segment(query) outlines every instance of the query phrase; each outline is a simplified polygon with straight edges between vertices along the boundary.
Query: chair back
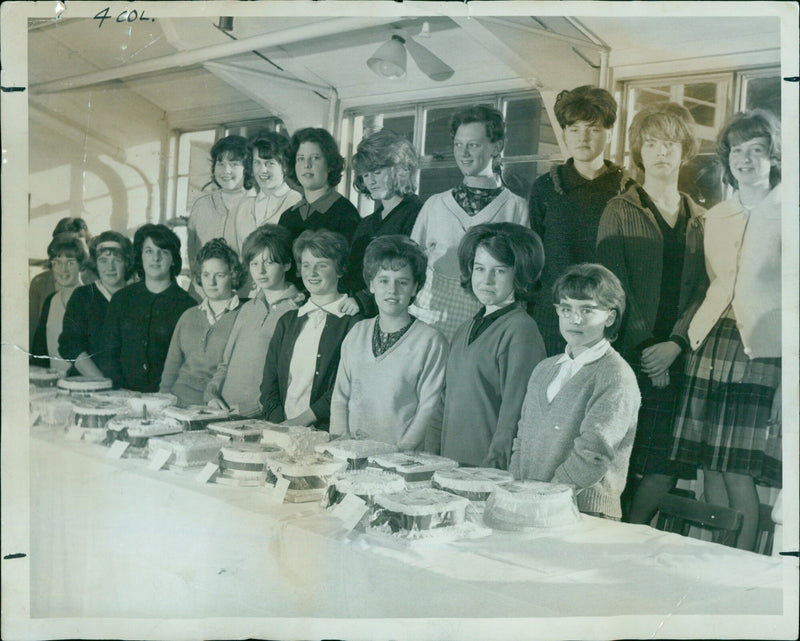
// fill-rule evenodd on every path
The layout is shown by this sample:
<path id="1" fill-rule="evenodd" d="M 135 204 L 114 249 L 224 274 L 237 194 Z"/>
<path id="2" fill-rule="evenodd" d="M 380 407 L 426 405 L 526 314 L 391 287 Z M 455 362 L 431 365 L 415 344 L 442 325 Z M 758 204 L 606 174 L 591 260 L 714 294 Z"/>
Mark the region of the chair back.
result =
<path id="1" fill-rule="evenodd" d="M 656 524 L 657 529 L 688 536 L 690 527 L 695 526 L 712 532 L 712 538 L 715 542 L 730 546 L 735 546 L 740 532 L 743 517 L 741 512 L 734 509 L 707 503 L 671 494 L 665 494 L 658 504 L 658 516 Z"/>

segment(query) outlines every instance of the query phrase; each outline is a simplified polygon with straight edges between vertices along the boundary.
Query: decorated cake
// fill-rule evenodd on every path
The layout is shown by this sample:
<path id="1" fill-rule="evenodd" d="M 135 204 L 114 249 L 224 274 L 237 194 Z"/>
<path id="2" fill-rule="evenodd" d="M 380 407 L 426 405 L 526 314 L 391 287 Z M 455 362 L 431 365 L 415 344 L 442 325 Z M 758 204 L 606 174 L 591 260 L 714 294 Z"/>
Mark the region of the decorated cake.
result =
<path id="1" fill-rule="evenodd" d="M 459 466 L 457 462 L 447 458 L 422 452 L 410 452 L 406 453 L 394 453 L 369 456 L 370 465 L 400 474 L 408 482 L 425 481 L 430 479 L 437 470 L 444 470 L 453 469 Z"/>
<path id="2" fill-rule="evenodd" d="M 177 401 L 177 397 L 168 393 L 146 393 L 132 392 L 127 398 L 127 403 L 135 415 L 142 415 L 145 407 L 150 415 L 156 415 L 160 413 L 167 407 L 174 405 Z"/>
<path id="3" fill-rule="evenodd" d="M 151 458 L 160 450 L 168 450 L 172 455 L 170 464 L 182 468 L 186 468 L 204 465 L 209 462 L 217 460 L 224 443 L 220 438 L 204 430 L 185 432 L 170 435 L 153 437 L 148 440 L 148 451 Z"/>
<path id="4" fill-rule="evenodd" d="M 286 495 L 286 500 L 292 502 L 298 502 L 319 501 L 325 494 L 327 486 L 346 468 L 346 461 L 333 458 L 329 455 L 314 453 L 294 455 L 282 451 L 268 456 L 267 461 L 268 470 L 267 479 L 267 484 L 275 484 L 280 476 L 290 482 Z"/>
<path id="5" fill-rule="evenodd" d="M 531 527 L 535 528 L 565 526 L 579 521 L 579 512 L 576 505 L 572 486 L 534 481 L 513 481 L 499 486 L 487 499 L 484 515 L 484 522 L 492 528 L 506 530 L 519 530 Z"/>
<path id="6" fill-rule="evenodd" d="M 207 428 L 210 433 L 217 436 L 233 442 L 257 442 L 261 440 L 264 421 L 253 419 L 239 420 L 208 423 Z"/>
<path id="7" fill-rule="evenodd" d="M 100 377 L 78 376 L 63 378 L 58 380 L 57 385 L 59 390 L 73 396 L 87 396 L 98 391 L 109 390 L 113 387 L 111 379 Z"/>
<path id="8" fill-rule="evenodd" d="M 258 421 L 264 426 L 262 432 L 262 442 L 276 444 L 286 451 L 296 455 L 314 452 L 316 447 L 329 441 L 330 437 L 328 432 L 304 426 L 287 426 L 264 421 Z"/>
<path id="9" fill-rule="evenodd" d="M 466 510 L 470 502 L 466 499 L 434 488 L 419 487 L 395 493 L 376 495 L 373 499 L 373 510 L 370 527 L 381 531 L 395 533 L 404 533 L 456 526 L 464 523 Z"/>
<path id="10" fill-rule="evenodd" d="M 323 503 L 327 506 L 331 506 L 340 502 L 346 494 L 354 494 L 368 503 L 372 504 L 372 497 L 379 494 L 402 492 L 406 487 L 405 481 L 398 474 L 374 469 L 368 468 L 363 470 L 347 471 L 337 477 L 328 487 Z"/>
<path id="11" fill-rule="evenodd" d="M 144 448 L 147 444 L 148 439 L 152 437 L 178 433 L 182 431 L 182 427 L 178 421 L 164 416 L 146 417 L 134 417 L 127 415 L 120 415 L 110 420 L 106 425 L 109 440 L 124 440 L 129 442 L 133 448 Z"/>
<path id="12" fill-rule="evenodd" d="M 217 479 L 218 482 L 240 485 L 262 485 L 267 469 L 267 456 L 280 452 L 279 448 L 266 444 L 247 442 L 222 443 L 219 461 L 220 475 Z"/>
<path id="13" fill-rule="evenodd" d="M 106 437 L 106 427 L 109 421 L 127 410 L 127 405 L 117 401 L 113 401 L 92 397 L 77 398 L 72 401 L 72 425 L 83 430 L 82 439 L 101 443 Z"/>
<path id="14" fill-rule="evenodd" d="M 486 501 L 491 492 L 495 490 L 500 483 L 512 481 L 513 477 L 509 472 L 493 468 L 455 468 L 447 470 L 437 470 L 433 475 L 431 483 L 434 488 L 443 490 L 463 497 L 473 501 Z"/>
<path id="15" fill-rule="evenodd" d="M 202 405 L 191 405 L 184 408 L 170 406 L 163 409 L 163 416 L 172 418 L 180 422 L 186 431 L 206 429 L 209 423 L 222 421 L 228 418 L 229 414 L 228 410 L 210 408 L 210 407 Z"/>
<path id="16" fill-rule="evenodd" d="M 58 370 L 42 368 L 42 367 L 31 366 L 29 369 L 29 381 L 31 385 L 40 388 L 55 388 L 59 379 L 64 376 L 64 372 Z"/>
<path id="17" fill-rule="evenodd" d="M 316 452 L 326 452 L 335 458 L 346 461 L 348 470 L 356 470 L 366 468 L 370 456 L 396 452 L 397 448 L 393 445 L 379 441 L 364 439 L 355 439 L 341 438 L 315 446 Z"/>

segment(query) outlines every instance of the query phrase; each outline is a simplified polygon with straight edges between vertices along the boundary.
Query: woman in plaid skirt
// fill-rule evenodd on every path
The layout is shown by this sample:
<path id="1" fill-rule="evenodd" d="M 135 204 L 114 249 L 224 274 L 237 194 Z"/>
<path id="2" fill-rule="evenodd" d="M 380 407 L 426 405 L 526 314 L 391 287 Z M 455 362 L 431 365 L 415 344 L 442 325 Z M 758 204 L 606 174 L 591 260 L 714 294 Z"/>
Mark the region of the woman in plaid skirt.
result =
<path id="1" fill-rule="evenodd" d="M 706 215 L 704 248 L 710 285 L 703 302 L 690 323 L 688 334 L 692 351 L 687 364 L 687 380 L 677 414 L 673 455 L 678 461 L 695 463 L 703 467 L 705 500 L 710 503 L 729 506 L 742 512 L 744 519 L 737 546 L 743 549 L 753 549 L 760 507 L 755 482 L 781 487 L 781 256 L 780 125 L 768 112 L 758 110 L 734 115 L 723 128 L 718 138 L 718 152 L 724 164 L 724 180 L 736 189 L 732 197 L 709 210 Z"/>

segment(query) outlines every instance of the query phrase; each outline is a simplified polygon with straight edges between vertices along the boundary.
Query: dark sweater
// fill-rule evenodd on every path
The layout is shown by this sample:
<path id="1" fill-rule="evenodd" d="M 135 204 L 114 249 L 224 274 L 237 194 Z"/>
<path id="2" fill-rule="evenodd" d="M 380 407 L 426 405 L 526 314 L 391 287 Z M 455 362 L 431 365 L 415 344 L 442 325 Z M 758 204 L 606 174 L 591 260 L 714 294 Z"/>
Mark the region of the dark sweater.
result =
<path id="1" fill-rule="evenodd" d="M 366 248 L 375 237 L 399 234 L 409 237 L 422 205 L 422 200 L 414 194 L 409 194 L 383 219 L 383 207 L 380 203 L 374 213 L 362 219 L 357 227 L 352 242 L 348 270 L 344 280 L 346 290 L 352 294 L 358 302 L 362 312 L 367 317 L 374 317 L 378 310 L 363 278 L 363 264 Z"/>
<path id="2" fill-rule="evenodd" d="M 183 312 L 197 303 L 174 280 L 164 292 L 153 294 L 147 289 L 144 280 L 123 288 L 114 294 L 109 304 L 104 330 L 104 346 L 109 358 L 102 371 L 113 381 L 115 386 L 142 392 L 157 392 L 165 360 L 174 328 Z"/>
<path id="3" fill-rule="evenodd" d="M 67 304 L 62 326 L 62 332 L 59 338 L 59 353 L 64 359 L 75 360 L 82 353 L 87 353 L 97 367 L 103 371 L 108 367 L 104 363 L 107 359 L 103 339 L 103 329 L 108 308 L 109 302 L 95 284 L 78 287 L 73 293 Z M 78 375 L 78 371 L 73 364 L 67 375 Z"/>
<path id="4" fill-rule="evenodd" d="M 308 205 L 307 201 L 302 201 L 285 212 L 280 217 L 279 224 L 290 230 L 294 241 L 304 230 L 315 230 L 323 228 L 343 235 L 350 244 L 361 218 L 355 206 L 348 200 L 339 194 L 334 192 L 336 197 L 330 205 L 323 212 L 313 206 L 317 203 L 311 203 L 311 212 L 307 218 L 303 219 L 300 212 L 301 208 Z M 327 204 L 326 197 L 319 199 Z"/>
<path id="5" fill-rule="evenodd" d="M 620 280 L 626 292 L 626 308 L 615 348 L 630 362 L 637 362 L 640 348 L 652 340 L 661 298 L 663 242 L 663 236 L 654 215 L 642 202 L 636 185 L 609 202 L 602 216 L 598 230 L 597 260 L 612 271 Z M 688 208 L 689 216 L 685 229 L 685 246 L 678 301 L 678 315 L 669 337 L 684 348 L 688 344 L 687 330 L 691 319 L 703 300 L 708 283 L 704 262 L 702 217 L 705 211 L 683 193 L 683 207 Z"/>
<path id="6" fill-rule="evenodd" d="M 295 344 L 302 329 L 308 319 L 307 315 L 299 317 L 296 309 L 284 314 L 278 322 L 267 353 L 261 387 L 261 402 L 264 418 L 270 421 L 278 423 L 286 420 L 284 405 L 289 382 L 289 370 Z M 310 399 L 310 408 L 318 419 L 317 427 L 327 431 L 330 417 L 330 405 L 340 358 L 341 344 L 349 330 L 359 321 L 363 319 L 361 315 L 337 317 L 328 313 L 320 339 Z"/>
<path id="7" fill-rule="evenodd" d="M 579 174 L 575 168 L 573 159 L 569 159 L 565 164 L 552 167 L 550 171 L 536 180 L 532 188 L 529 209 L 531 228 L 541 237 L 545 254 L 545 264 L 542 272 L 540 288 L 535 292 L 532 314 L 542 335 L 549 356 L 562 353 L 566 344 L 558 329 L 558 320 L 552 305 L 552 287 L 556 280 L 570 266 L 584 262 L 595 262 L 595 253 L 597 230 L 601 215 L 608 201 L 634 183 L 626 171 L 606 160 L 606 171 L 593 180 L 588 180 Z"/>

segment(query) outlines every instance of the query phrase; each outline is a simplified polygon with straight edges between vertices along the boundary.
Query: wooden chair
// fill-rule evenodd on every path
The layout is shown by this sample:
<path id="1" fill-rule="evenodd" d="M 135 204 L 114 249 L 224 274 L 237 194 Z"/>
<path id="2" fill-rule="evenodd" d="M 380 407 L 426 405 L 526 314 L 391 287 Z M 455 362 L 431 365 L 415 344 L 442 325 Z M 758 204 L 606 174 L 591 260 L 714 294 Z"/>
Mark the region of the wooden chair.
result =
<path id="1" fill-rule="evenodd" d="M 688 536 L 690 527 L 693 526 L 712 531 L 712 541 L 735 547 L 742 524 L 742 514 L 737 510 L 707 503 L 671 494 L 666 494 L 659 503 L 656 527 L 660 530 Z"/>

